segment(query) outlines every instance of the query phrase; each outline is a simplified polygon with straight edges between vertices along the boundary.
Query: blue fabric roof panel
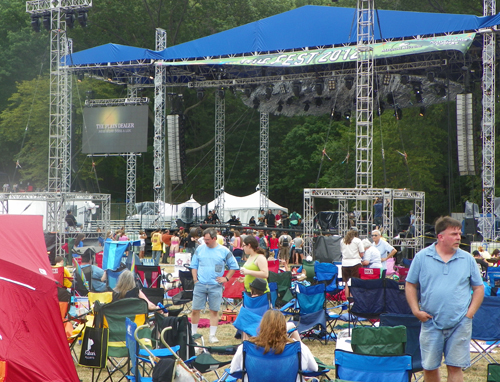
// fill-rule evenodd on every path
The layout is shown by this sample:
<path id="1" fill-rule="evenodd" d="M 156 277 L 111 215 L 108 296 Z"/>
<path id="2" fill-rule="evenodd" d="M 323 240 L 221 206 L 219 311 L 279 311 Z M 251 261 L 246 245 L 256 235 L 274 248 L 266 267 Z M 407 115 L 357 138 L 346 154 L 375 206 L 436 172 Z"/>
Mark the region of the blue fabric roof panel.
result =
<path id="1" fill-rule="evenodd" d="M 145 60 L 157 60 L 163 58 L 156 52 L 151 50 L 135 47 L 133 47 L 110 43 L 93 48 L 71 54 L 72 55 L 67 56 L 67 64 L 71 66 L 74 65 L 104 65 L 108 63 L 125 62 Z"/>

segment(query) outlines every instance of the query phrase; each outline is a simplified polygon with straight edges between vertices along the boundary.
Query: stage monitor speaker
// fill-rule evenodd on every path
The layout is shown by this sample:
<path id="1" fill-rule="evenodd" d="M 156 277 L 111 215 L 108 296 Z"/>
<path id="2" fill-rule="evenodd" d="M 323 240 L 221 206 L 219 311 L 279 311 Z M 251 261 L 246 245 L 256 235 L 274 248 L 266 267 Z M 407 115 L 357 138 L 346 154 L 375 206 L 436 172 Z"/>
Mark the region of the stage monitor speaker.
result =
<path id="1" fill-rule="evenodd" d="M 464 221 L 464 234 L 467 235 L 475 235 L 477 232 L 478 225 L 476 219 L 472 218 L 466 218 Z"/>

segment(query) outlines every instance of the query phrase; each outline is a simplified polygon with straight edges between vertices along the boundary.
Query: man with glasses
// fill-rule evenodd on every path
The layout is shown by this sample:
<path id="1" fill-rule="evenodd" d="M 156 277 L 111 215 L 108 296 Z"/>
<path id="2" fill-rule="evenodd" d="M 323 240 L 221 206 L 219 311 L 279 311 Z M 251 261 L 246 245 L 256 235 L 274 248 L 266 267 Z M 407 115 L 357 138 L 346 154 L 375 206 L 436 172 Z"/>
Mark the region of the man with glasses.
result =
<path id="1" fill-rule="evenodd" d="M 397 250 L 393 247 L 385 240 L 381 240 L 381 231 L 377 230 L 372 230 L 372 237 L 374 242 L 374 246 L 380 253 L 380 259 L 382 264 L 382 268 L 386 270 L 387 266 L 386 261 L 390 258 L 396 256 Z"/>
<path id="2" fill-rule="evenodd" d="M 223 284 L 228 281 L 239 267 L 233 255 L 228 248 L 217 243 L 217 229 L 209 228 L 203 232 L 203 239 L 205 244 L 198 247 L 193 256 L 190 267 L 192 272 L 194 283 L 191 323 L 193 335 L 197 332 L 198 325 L 200 318 L 200 311 L 205 308 L 205 305 L 208 300 L 210 312 L 210 330 L 209 343 L 215 343 L 219 342 L 216 337 L 216 333 L 219 319 L 218 314 L 222 300 Z M 223 276 L 226 265 L 229 269 L 226 277 Z"/>
<path id="3" fill-rule="evenodd" d="M 439 368 L 444 354 L 448 375 L 448 382 L 463 381 L 463 375 L 462 368 L 470 367 L 470 352 L 469 345 L 471 340 L 472 326 L 472 318 L 481 305 L 484 295 L 484 287 L 480 273 L 473 257 L 468 253 L 459 248 L 461 237 L 461 223 L 447 215 L 436 220 L 435 230 L 437 234 L 437 242 L 417 253 L 412 263 L 406 279 L 406 297 L 413 313 L 421 322 L 420 346 L 424 371 L 424 378 L 426 382 L 440 381 Z M 420 306 L 418 298 L 418 288 L 420 288 Z"/>

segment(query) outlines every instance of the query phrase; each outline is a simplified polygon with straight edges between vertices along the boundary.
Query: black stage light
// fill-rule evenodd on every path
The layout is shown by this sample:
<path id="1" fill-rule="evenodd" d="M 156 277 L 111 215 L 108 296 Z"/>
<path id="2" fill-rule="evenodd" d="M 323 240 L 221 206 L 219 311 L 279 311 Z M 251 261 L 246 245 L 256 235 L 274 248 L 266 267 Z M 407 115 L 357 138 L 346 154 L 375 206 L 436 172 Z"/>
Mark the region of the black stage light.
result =
<path id="1" fill-rule="evenodd" d="M 32 15 L 31 18 L 31 23 L 32 29 L 36 32 L 40 32 L 40 18 L 41 17 Z"/>
<path id="2" fill-rule="evenodd" d="M 300 81 L 294 81 L 292 85 L 292 89 L 293 93 L 297 98 L 298 96 L 299 98 L 302 86 L 302 85 Z"/>
<path id="3" fill-rule="evenodd" d="M 252 90 L 250 86 L 249 85 L 245 85 L 244 88 L 244 92 L 245 96 L 249 98 L 251 96 Z"/>
<path id="4" fill-rule="evenodd" d="M 44 13 L 42 17 L 42 21 L 45 29 L 48 31 L 52 30 L 51 29 L 51 13 Z"/>
<path id="5" fill-rule="evenodd" d="M 266 95 L 267 96 L 265 96 L 268 101 L 271 98 L 273 90 L 273 86 L 272 84 L 268 84 L 266 87 L 265 91 Z"/>
<path id="6" fill-rule="evenodd" d="M 336 121 L 341 121 L 342 117 L 342 116 L 341 112 L 337 111 L 336 110 L 333 114 L 333 119 Z"/>
<path id="7" fill-rule="evenodd" d="M 405 85 L 406 84 L 409 82 L 409 78 L 408 74 L 401 74 L 400 78 L 401 84 Z"/>
<path id="8" fill-rule="evenodd" d="M 82 26 L 80 27 L 86 27 L 87 25 L 88 18 L 88 14 L 86 10 L 82 10 L 78 11 L 78 16 L 77 16 L 79 24 Z"/>
<path id="9" fill-rule="evenodd" d="M 282 112 L 283 108 L 283 102 L 281 101 L 278 102 L 277 112 Z"/>
<path id="10" fill-rule="evenodd" d="M 304 107 L 304 111 L 307 112 L 309 110 L 310 106 L 310 102 L 308 101 L 304 102 L 305 106 Z"/>
<path id="11" fill-rule="evenodd" d="M 286 102 L 287 105 L 291 105 L 292 104 L 294 100 L 293 97 L 289 97 Z"/>
<path id="12" fill-rule="evenodd" d="M 383 85 L 387 86 L 388 85 L 390 84 L 391 76 L 390 74 L 385 74 L 383 78 Z"/>
<path id="13" fill-rule="evenodd" d="M 253 100 L 253 107 L 254 109 L 258 109 L 260 105 L 260 101 L 256 96 Z"/>
<path id="14" fill-rule="evenodd" d="M 78 72 L 77 75 L 77 80 L 78 82 L 82 82 L 84 78 L 84 72 Z"/>
<path id="15" fill-rule="evenodd" d="M 377 112 L 377 116 L 381 116 L 385 110 L 385 107 L 383 102 L 382 102 L 378 105 Z"/>
<path id="16" fill-rule="evenodd" d="M 74 12 L 72 11 L 67 11 L 65 14 L 65 19 L 67 27 L 71 29 L 74 28 L 74 24 L 76 17 Z"/>
<path id="17" fill-rule="evenodd" d="M 392 106 L 393 104 L 394 106 L 394 98 L 392 94 L 393 93 L 389 93 L 387 96 L 387 103 Z"/>
<path id="18" fill-rule="evenodd" d="M 344 115 L 347 120 L 350 120 L 351 116 L 351 111 L 349 110 L 345 112 Z"/>
<path id="19" fill-rule="evenodd" d="M 320 79 L 318 79 L 315 84 L 315 90 L 317 94 L 318 95 L 322 95 L 324 87 L 324 81 Z"/>
<path id="20" fill-rule="evenodd" d="M 223 89 L 222 87 L 218 89 L 217 92 L 218 95 L 220 99 L 224 99 L 225 97 L 225 92 L 224 87 Z"/>
<path id="21" fill-rule="evenodd" d="M 444 97 L 442 98 L 446 97 L 446 90 L 445 86 L 441 85 L 436 88 L 436 92 L 439 97 Z"/>
<path id="22" fill-rule="evenodd" d="M 423 117 L 425 114 L 426 108 L 423 106 L 420 107 L 419 116 Z"/>
<path id="23" fill-rule="evenodd" d="M 351 76 L 346 76 L 344 80 L 346 88 L 349 90 L 351 90 L 354 84 L 354 78 Z"/>
<path id="24" fill-rule="evenodd" d="M 429 81 L 430 82 L 434 82 L 435 77 L 435 73 L 431 71 L 430 70 L 427 74 L 427 78 Z"/>
<path id="25" fill-rule="evenodd" d="M 336 80 L 334 79 L 329 79 L 328 82 L 328 89 L 329 91 L 333 91 L 336 90 Z"/>
<path id="26" fill-rule="evenodd" d="M 422 93 L 421 92 L 418 92 L 415 94 L 416 100 L 417 103 L 422 103 L 423 101 Z"/>
<path id="27" fill-rule="evenodd" d="M 322 98 L 320 97 L 316 97 L 315 99 L 315 103 L 316 107 L 321 107 L 323 102 Z"/>
<path id="28" fill-rule="evenodd" d="M 203 99 L 205 95 L 205 89 L 203 88 L 198 88 L 197 91 L 197 97 L 199 100 L 203 100 Z"/>

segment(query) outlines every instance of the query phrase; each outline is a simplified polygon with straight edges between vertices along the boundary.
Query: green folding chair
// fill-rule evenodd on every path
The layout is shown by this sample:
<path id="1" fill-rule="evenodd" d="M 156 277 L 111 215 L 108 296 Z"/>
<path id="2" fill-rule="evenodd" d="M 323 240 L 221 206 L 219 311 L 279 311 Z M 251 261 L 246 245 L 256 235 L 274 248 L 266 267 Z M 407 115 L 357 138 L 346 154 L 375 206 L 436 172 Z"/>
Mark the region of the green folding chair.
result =
<path id="1" fill-rule="evenodd" d="M 487 382 L 500 382 L 500 364 L 498 363 L 489 363 L 487 369 Z"/>
<path id="2" fill-rule="evenodd" d="M 405 354 L 405 348 L 407 340 L 407 336 L 406 327 L 402 325 L 398 326 L 390 327 L 376 327 L 358 326 L 353 329 L 352 334 L 351 345 L 354 353 L 358 354 L 382 356 L 401 355 Z"/>

